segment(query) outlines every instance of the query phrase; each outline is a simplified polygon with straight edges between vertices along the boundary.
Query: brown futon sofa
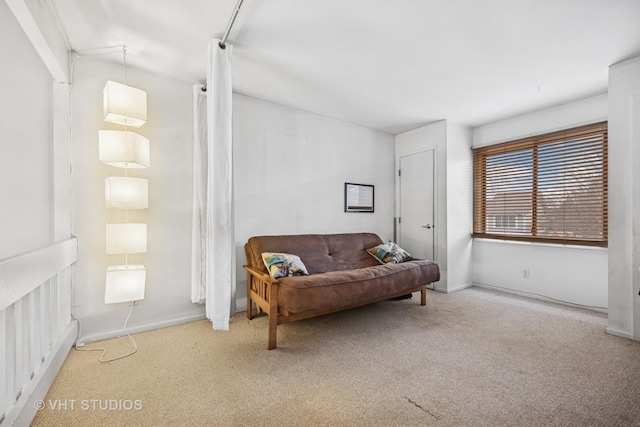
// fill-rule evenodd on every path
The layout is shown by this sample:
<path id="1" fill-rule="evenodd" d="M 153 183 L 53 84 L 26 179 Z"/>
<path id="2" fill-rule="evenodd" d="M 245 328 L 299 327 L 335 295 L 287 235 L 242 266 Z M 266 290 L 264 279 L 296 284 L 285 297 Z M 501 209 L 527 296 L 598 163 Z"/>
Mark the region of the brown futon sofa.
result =
<path id="1" fill-rule="evenodd" d="M 266 236 L 251 237 L 245 245 L 247 263 L 244 267 L 248 272 L 247 295 L 247 315 L 250 320 L 253 315 L 253 302 L 259 312 L 266 312 L 269 317 L 268 349 L 276 348 L 276 325 L 313 317 L 406 295 L 417 291 L 421 291 L 421 305 L 426 305 L 426 285 L 439 280 L 440 274 L 438 263 L 426 260 L 412 260 L 404 262 L 383 264 L 366 251 L 383 243 L 375 233 L 350 233 L 346 234 L 321 234 Z M 284 253 L 299 256 L 309 275 L 296 276 L 273 279 L 263 260 L 262 253 Z"/>

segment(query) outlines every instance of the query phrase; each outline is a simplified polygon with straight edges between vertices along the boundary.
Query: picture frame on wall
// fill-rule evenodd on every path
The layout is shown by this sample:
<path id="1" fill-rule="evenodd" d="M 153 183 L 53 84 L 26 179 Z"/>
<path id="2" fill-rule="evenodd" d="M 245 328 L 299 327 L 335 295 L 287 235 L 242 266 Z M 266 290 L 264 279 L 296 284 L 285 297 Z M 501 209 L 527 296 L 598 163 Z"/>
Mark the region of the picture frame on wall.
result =
<path id="1" fill-rule="evenodd" d="M 345 182 L 344 187 L 344 212 L 374 212 L 374 185 L 366 184 L 349 183 Z"/>

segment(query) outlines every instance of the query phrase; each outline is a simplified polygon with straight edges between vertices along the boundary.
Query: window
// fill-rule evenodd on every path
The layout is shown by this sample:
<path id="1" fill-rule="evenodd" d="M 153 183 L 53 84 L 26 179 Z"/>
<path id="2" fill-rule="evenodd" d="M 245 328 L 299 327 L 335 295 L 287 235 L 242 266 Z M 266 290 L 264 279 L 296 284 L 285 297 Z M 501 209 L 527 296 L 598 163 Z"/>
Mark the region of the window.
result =
<path id="1" fill-rule="evenodd" d="M 474 149 L 474 237 L 549 242 L 553 243 L 607 246 L 608 209 L 607 202 L 607 123 L 603 122 L 486 147 Z"/>

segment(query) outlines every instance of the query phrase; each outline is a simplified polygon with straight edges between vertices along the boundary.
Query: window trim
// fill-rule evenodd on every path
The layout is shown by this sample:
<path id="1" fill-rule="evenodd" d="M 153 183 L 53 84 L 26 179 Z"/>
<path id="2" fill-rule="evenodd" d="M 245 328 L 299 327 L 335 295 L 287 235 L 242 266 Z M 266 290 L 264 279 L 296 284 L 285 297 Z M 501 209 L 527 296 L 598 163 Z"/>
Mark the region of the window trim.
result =
<path id="1" fill-rule="evenodd" d="M 473 237 L 477 238 L 571 245 L 608 247 L 608 129 L 606 121 L 543 134 L 487 146 L 473 148 Z M 602 133 L 602 201 L 603 205 L 602 218 L 602 239 L 585 239 L 543 236 L 502 234 L 486 231 L 487 223 L 487 201 L 486 197 L 487 187 L 487 157 L 527 150 L 532 150 L 531 197 L 531 233 L 536 234 L 538 217 L 537 189 L 538 147 L 557 142 L 574 138 L 582 138 Z"/>

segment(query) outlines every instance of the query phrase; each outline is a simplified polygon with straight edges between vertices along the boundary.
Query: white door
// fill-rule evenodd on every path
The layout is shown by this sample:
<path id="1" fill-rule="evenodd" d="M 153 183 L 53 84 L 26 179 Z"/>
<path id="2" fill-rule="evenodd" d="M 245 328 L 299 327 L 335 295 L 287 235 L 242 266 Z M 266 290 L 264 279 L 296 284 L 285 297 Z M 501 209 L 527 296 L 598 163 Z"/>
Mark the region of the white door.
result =
<path id="1" fill-rule="evenodd" d="M 434 149 L 418 153 L 400 157 L 399 185 L 400 189 L 400 208 L 398 225 L 399 233 L 399 239 L 398 244 L 415 258 L 434 260 L 434 241 L 435 233 L 434 229 L 437 224 L 434 223 Z"/>

